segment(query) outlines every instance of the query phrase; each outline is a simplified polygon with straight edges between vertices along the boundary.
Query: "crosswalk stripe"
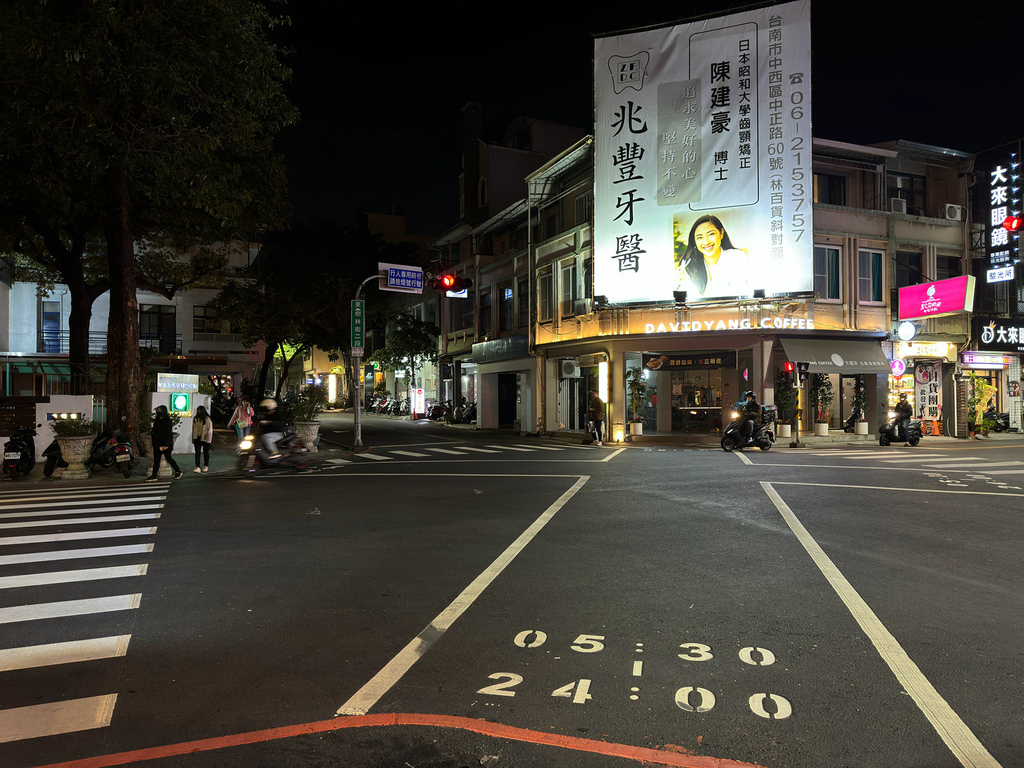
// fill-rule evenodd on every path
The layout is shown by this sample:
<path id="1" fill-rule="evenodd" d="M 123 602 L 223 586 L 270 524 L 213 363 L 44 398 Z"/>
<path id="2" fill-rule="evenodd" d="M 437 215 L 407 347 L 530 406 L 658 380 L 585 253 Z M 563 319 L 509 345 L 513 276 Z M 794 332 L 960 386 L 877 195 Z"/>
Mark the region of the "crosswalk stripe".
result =
<path id="1" fill-rule="evenodd" d="M 488 447 L 497 448 L 503 450 L 508 450 L 524 452 L 532 452 L 535 448 L 529 448 L 517 447 L 509 445 L 501 446 L 492 445 Z"/>
<path id="2" fill-rule="evenodd" d="M 337 459 L 330 459 L 326 460 L 326 463 L 336 465 L 350 464 L 351 462 L 346 459 L 341 459 L 335 458 Z"/>
<path id="3" fill-rule="evenodd" d="M 0 711 L 0 742 L 8 742 L 91 729 L 109 726 L 118 694 L 109 694 L 104 696 L 99 696 L 10 709 Z"/>
<path id="4" fill-rule="evenodd" d="M 1024 466 L 1024 462 L 1018 461 L 1006 461 L 1004 462 L 993 462 L 982 465 L 971 465 L 969 469 L 976 469 L 983 472 L 987 470 L 988 467 L 1022 466 Z"/>
<path id="5" fill-rule="evenodd" d="M 561 446 L 565 448 L 584 450 L 588 451 L 592 450 L 596 450 L 596 447 L 588 445 L 579 445 L 571 443 L 567 443 Z"/>
<path id="6" fill-rule="evenodd" d="M 978 469 L 987 475 L 995 475 L 1018 474 L 1024 474 L 1024 469 L 1012 470 L 1002 470 L 990 471 L 987 469 Z"/>
<path id="7" fill-rule="evenodd" d="M 79 532 L 74 532 L 5 537 L 0 537 L 0 545 L 12 545 L 42 543 L 100 538 L 125 537 L 151 535 L 156 532 L 157 527 L 138 527 L 140 528 L 113 529 Z"/>
<path id="8" fill-rule="evenodd" d="M 972 457 L 968 456 L 967 457 L 940 459 L 926 459 L 924 463 L 933 466 L 948 464 L 959 465 L 966 463 L 977 462 L 983 462 L 987 459 L 980 457 Z"/>
<path id="9" fill-rule="evenodd" d="M 107 547 L 103 547 L 28 553 L 13 555 L 0 555 L 0 566 L 7 565 L 41 562 L 128 555 L 151 553 L 154 547 L 153 543 Z"/>
<path id="10" fill-rule="evenodd" d="M 125 521 L 151 519 L 157 519 L 161 517 L 161 513 L 146 513 L 142 514 L 70 518 L 54 518 L 50 519 L 0 523 L 0 529 L 39 527 L 54 525 L 66 526 L 71 525 L 85 525 L 95 523 L 120 522 Z"/>
<path id="11" fill-rule="evenodd" d="M 20 504 L 12 504 L 0 503 L 0 508 L 7 510 L 24 509 L 31 509 L 45 506 L 50 507 L 55 506 L 52 500 L 46 501 L 37 501 L 32 503 Z M 122 497 L 115 499 L 103 499 L 110 503 L 117 504 L 133 502 L 138 502 L 161 501 L 166 497 L 154 496 L 141 496 L 139 497 Z M 71 507 L 88 505 L 97 503 L 97 499 L 87 499 L 89 500 L 70 501 L 60 500 L 59 507 Z"/>
<path id="12" fill-rule="evenodd" d="M 394 450 L 390 452 L 399 455 L 414 457 L 426 457 L 430 455 L 428 454 L 410 451 Z"/>
<path id="13" fill-rule="evenodd" d="M 97 512 L 129 511 L 151 509 L 160 509 L 164 506 L 161 504 L 148 504 L 146 505 L 109 506 L 84 509 L 77 509 L 67 510 L 51 508 L 46 510 L 26 511 L 14 513 L 6 513 L 0 514 L 0 519 L 39 517 L 66 512 L 70 514 L 81 515 L 85 515 Z"/>
<path id="14" fill-rule="evenodd" d="M 519 444 L 521 448 L 522 447 L 532 449 L 554 451 L 559 451 L 564 450 L 559 447 L 540 445 L 527 446 Z"/>
<path id="15" fill-rule="evenodd" d="M 147 574 L 148 564 L 139 565 L 113 566 L 88 569 L 80 569 L 0 577 L 0 589 L 14 588 L 100 580 L 143 576 Z"/>
<path id="16" fill-rule="evenodd" d="M 491 454 L 500 453 L 500 451 L 496 450 L 489 449 L 469 446 L 459 446 L 459 450 Z"/>
<path id="17" fill-rule="evenodd" d="M 22 489 L 0 491 L 0 505 L 6 500 L 53 498 L 86 498 L 90 496 L 99 496 L 112 498 L 125 495 L 139 494 L 166 493 L 170 487 L 170 481 L 153 485 L 148 485 L 143 488 L 136 486 L 119 486 L 94 488 L 72 487 L 54 487 L 34 489 L 29 493 Z"/>
<path id="18" fill-rule="evenodd" d="M 352 458 L 369 459 L 379 461 L 388 460 L 392 460 L 392 457 L 378 454 L 368 453 L 362 453 L 358 454 L 353 454 Z"/>
<path id="19" fill-rule="evenodd" d="M 424 450 L 432 451 L 431 452 L 462 456 L 465 455 L 465 452 L 461 450 L 453 450 L 442 448 L 431 448 L 429 447 Z"/>
<path id="20" fill-rule="evenodd" d="M 40 645 L 19 647 L 0 650 L 0 672 L 119 657 L 125 656 L 131 635 L 122 635 Z"/>
<path id="21" fill-rule="evenodd" d="M 132 594 L 67 601 L 62 601 L 0 608 L 0 624 L 27 621 L 137 609 L 141 601 L 141 594 Z"/>
<path id="22" fill-rule="evenodd" d="M 921 454 L 914 456 L 903 456 L 896 458 L 880 458 L 880 461 L 887 463 L 912 463 L 914 462 L 921 463 L 929 458 L 934 459 L 939 459 L 944 456 L 941 454 Z"/>

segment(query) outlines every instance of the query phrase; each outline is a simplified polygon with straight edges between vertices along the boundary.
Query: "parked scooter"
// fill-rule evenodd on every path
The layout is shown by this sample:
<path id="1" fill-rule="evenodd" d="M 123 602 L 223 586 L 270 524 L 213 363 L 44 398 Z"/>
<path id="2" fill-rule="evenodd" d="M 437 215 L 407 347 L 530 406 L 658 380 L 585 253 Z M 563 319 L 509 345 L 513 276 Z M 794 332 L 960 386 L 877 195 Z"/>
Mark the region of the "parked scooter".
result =
<path id="1" fill-rule="evenodd" d="M 747 437 L 745 425 L 738 411 L 733 411 L 732 420 L 725 428 L 721 442 L 722 449 L 728 452 L 749 447 L 756 447 L 763 451 L 768 451 L 775 441 L 774 426 L 777 419 L 777 408 L 773 405 L 762 406 L 762 422 L 760 426 L 755 426 L 751 435 Z"/>
<path id="2" fill-rule="evenodd" d="M 3 472 L 11 477 L 15 481 L 22 479 L 30 473 L 35 464 L 35 449 L 34 438 L 36 434 L 36 427 L 22 427 L 14 430 L 4 447 Z"/>
<path id="3" fill-rule="evenodd" d="M 122 416 L 122 427 L 117 430 L 106 429 L 95 438 L 91 447 L 89 456 L 84 462 L 87 467 L 103 469 L 112 469 L 123 474 L 126 479 L 131 477 L 136 461 L 136 456 L 125 426 L 126 417 Z M 55 440 L 44 450 L 43 455 L 46 459 L 43 471 L 45 477 L 51 477 L 56 468 L 67 468 L 68 464 L 63 458 L 59 443 Z"/>
<path id="4" fill-rule="evenodd" d="M 845 423 L 844 428 L 844 433 L 855 433 L 855 425 L 861 418 L 861 413 L 859 408 L 854 407 L 850 416 Z"/>
<path id="5" fill-rule="evenodd" d="M 907 442 L 911 446 L 918 446 L 923 435 L 922 422 L 918 419 L 910 419 L 902 426 L 906 433 L 902 438 L 896 434 L 896 411 L 888 411 L 889 421 L 879 427 L 879 445 L 888 446 L 892 442 Z"/>
<path id="6" fill-rule="evenodd" d="M 991 421 L 995 424 L 991 427 L 991 431 L 1000 432 L 1009 431 L 1009 416 L 1008 412 L 996 412 L 993 407 L 984 412 L 983 417 L 984 421 Z"/>
<path id="7" fill-rule="evenodd" d="M 273 458 L 268 454 L 258 432 L 251 433 L 243 438 L 238 447 L 238 470 L 247 474 L 274 468 L 282 469 L 286 468 L 301 471 L 309 466 L 308 452 L 294 426 L 291 422 L 286 422 L 284 436 L 277 443 L 279 456 Z"/>

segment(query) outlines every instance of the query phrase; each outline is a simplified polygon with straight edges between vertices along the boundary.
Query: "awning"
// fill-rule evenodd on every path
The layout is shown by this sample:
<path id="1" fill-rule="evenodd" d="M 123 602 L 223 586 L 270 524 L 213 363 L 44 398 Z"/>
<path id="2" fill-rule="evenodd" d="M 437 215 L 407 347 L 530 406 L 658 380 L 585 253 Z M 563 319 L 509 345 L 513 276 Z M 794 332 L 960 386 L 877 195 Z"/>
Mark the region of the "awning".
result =
<path id="1" fill-rule="evenodd" d="M 813 373 L 872 374 L 888 374 L 890 370 L 890 362 L 885 356 L 878 342 L 865 341 L 782 338 L 781 342 L 790 362 L 809 362 L 808 370 Z"/>

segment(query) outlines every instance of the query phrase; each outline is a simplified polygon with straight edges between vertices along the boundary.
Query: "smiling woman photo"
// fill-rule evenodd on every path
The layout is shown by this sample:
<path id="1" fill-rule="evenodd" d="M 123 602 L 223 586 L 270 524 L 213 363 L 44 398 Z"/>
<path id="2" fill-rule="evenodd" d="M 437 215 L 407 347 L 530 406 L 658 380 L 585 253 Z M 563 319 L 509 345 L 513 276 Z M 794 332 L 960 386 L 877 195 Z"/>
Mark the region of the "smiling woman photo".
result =
<path id="1" fill-rule="evenodd" d="M 724 296 L 745 293 L 750 281 L 748 272 L 749 266 L 748 253 L 734 246 L 721 220 L 716 216 L 708 214 L 696 219 L 690 229 L 684 251 L 679 236 L 681 231 L 676 220 L 675 264 L 679 279 L 677 290 L 690 290 L 701 296 L 706 295 Z"/>

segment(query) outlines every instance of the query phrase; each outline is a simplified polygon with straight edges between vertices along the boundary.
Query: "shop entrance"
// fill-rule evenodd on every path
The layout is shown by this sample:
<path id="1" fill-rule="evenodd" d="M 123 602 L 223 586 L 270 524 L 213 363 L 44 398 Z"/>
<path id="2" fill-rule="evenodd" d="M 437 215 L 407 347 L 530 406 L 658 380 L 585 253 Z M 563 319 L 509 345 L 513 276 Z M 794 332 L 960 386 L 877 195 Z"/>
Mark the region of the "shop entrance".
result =
<path id="1" fill-rule="evenodd" d="M 583 386 L 584 380 L 580 378 L 560 378 L 558 382 L 558 393 L 556 418 L 561 425 L 560 429 L 573 430 L 582 430 L 584 426 L 583 415 L 587 408 L 586 392 Z"/>
<path id="2" fill-rule="evenodd" d="M 519 400 L 519 374 L 515 372 L 498 373 L 498 428 L 514 428 L 519 420 L 518 406 Z"/>

